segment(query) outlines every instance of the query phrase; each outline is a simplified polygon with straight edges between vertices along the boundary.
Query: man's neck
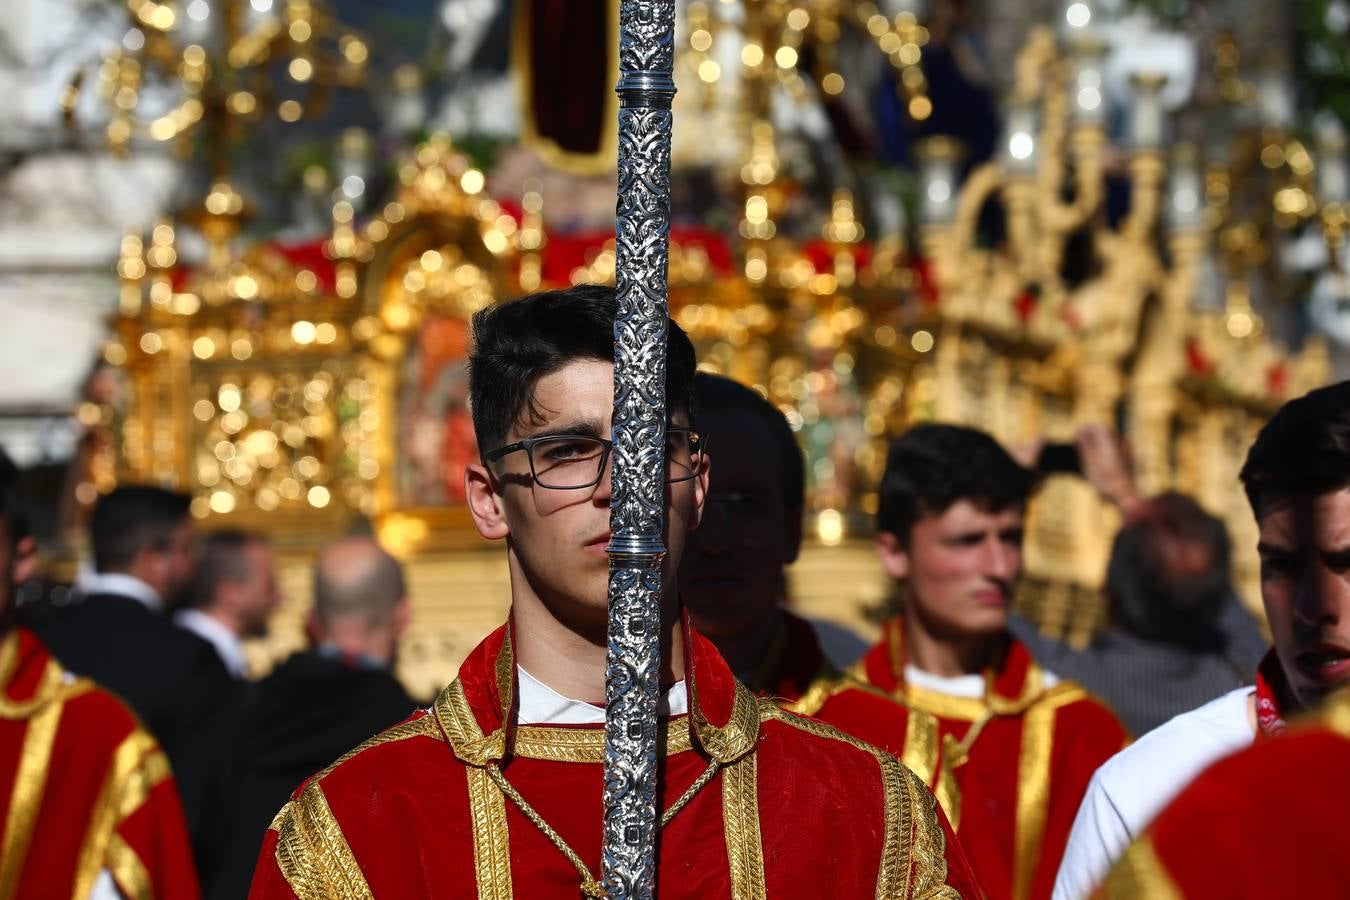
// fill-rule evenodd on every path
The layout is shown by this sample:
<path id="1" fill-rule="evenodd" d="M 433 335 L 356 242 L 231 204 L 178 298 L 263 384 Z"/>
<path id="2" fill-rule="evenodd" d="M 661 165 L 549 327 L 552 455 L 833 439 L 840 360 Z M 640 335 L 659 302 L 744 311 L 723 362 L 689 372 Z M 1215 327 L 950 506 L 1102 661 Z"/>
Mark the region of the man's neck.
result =
<path id="1" fill-rule="evenodd" d="M 597 704 L 604 704 L 607 643 L 604 627 L 588 631 L 577 628 L 559 618 L 530 589 L 519 590 L 513 576 L 512 593 L 513 634 L 517 664 L 529 672 L 538 681 L 565 697 Z M 685 662 L 683 637 L 679 617 L 673 609 L 663 617 L 661 639 L 662 689 L 684 678 Z"/>
<path id="2" fill-rule="evenodd" d="M 741 633 L 713 638 L 713 642 L 738 680 L 748 684 L 758 673 L 777 635 L 786 625 L 782 607 L 775 607 L 773 614 L 762 618 Z M 760 689 L 761 685 L 750 685 Z"/>
<path id="3" fill-rule="evenodd" d="M 212 608 L 200 607 L 197 611 L 222 626 L 237 638 L 242 639 L 243 629 L 237 619 L 226 611 L 218 608 Z"/>
<path id="4" fill-rule="evenodd" d="M 924 672 L 947 678 L 980 673 L 993 663 L 1007 640 L 1005 633 L 960 637 L 933 634 L 914 615 L 906 615 L 903 620 L 905 649 L 908 662 Z"/>

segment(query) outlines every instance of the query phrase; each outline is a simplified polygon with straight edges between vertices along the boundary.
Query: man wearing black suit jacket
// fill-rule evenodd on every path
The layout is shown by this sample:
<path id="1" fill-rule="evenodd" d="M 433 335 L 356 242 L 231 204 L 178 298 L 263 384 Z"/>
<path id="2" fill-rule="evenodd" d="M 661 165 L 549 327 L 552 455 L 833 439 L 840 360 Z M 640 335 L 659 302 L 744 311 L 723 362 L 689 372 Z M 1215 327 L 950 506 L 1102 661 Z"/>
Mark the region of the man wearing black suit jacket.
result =
<path id="1" fill-rule="evenodd" d="M 208 855 L 218 823 L 226 769 L 225 710 L 232 701 L 233 682 L 210 643 L 173 625 L 164 612 L 185 589 L 192 575 L 193 532 L 187 496 L 155 487 L 122 486 L 99 500 L 89 526 L 95 572 L 80 579 L 75 602 L 33 622 L 34 628 L 60 662 L 76 674 L 87 676 L 122 697 L 162 745 L 177 778 L 201 876 L 206 881 L 212 869 Z"/>

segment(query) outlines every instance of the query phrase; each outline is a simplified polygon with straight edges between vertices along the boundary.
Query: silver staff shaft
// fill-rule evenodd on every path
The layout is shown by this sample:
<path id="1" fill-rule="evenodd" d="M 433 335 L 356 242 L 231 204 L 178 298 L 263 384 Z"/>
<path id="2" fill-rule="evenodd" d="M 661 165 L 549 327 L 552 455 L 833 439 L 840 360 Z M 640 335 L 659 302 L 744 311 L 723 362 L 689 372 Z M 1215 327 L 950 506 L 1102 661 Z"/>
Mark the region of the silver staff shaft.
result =
<path id="1" fill-rule="evenodd" d="M 665 383 L 668 310 L 668 258 L 673 80 L 674 0 L 622 0 L 620 8 L 620 47 L 618 185 L 616 228 L 618 314 L 615 324 L 615 397 L 612 430 L 614 443 L 606 684 L 605 831 L 603 879 L 607 900 L 653 897 L 656 826 L 656 712 L 659 692 L 661 567 L 666 553 L 663 541 L 665 502 Z"/>

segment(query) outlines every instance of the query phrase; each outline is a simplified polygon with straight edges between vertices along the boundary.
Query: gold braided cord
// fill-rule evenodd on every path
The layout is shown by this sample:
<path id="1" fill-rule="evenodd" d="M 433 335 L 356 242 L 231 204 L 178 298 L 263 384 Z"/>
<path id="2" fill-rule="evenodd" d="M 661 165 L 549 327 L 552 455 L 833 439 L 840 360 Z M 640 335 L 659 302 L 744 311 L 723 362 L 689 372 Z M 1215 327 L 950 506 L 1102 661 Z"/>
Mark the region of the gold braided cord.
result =
<path id="1" fill-rule="evenodd" d="M 576 870 L 582 882 L 581 891 L 585 896 L 599 898 L 604 896 L 603 886 L 592 874 L 586 864 L 562 837 L 525 799 L 505 778 L 496 764 L 490 763 L 486 766 L 486 771 L 492 780 L 506 797 L 510 798 L 524 816 L 536 826 L 545 836 L 568 860 Z"/>
<path id="2" fill-rule="evenodd" d="M 566 841 L 528 802 L 509 782 L 495 763 L 489 763 L 484 769 L 502 793 L 514 803 L 523 815 L 537 827 L 545 836 L 568 860 L 576 870 L 582 881 L 581 890 L 586 897 L 604 898 L 604 890 L 600 881 L 595 878 L 585 863 Z M 664 828 L 716 774 L 720 764 L 714 759 L 700 775 L 662 815 L 658 827 Z"/>
<path id="3" fill-rule="evenodd" d="M 912 897 L 933 900 L 961 900 L 959 891 L 946 884 L 948 871 L 946 857 L 945 835 L 939 824 L 936 810 L 937 802 L 914 773 L 905 771 L 900 766 L 905 794 L 905 802 L 910 812 L 909 853 L 913 882 L 910 887 Z"/>

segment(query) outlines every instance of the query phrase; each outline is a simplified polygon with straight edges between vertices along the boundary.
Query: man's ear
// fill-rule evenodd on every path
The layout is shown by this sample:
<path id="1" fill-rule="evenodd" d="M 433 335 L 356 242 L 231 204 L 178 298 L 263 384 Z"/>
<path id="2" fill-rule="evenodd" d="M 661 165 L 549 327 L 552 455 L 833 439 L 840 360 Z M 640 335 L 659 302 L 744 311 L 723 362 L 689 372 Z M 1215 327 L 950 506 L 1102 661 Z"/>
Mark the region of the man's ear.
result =
<path id="1" fill-rule="evenodd" d="M 502 506 L 501 497 L 494 489 L 492 475 L 483 465 L 471 464 L 465 468 L 464 482 L 466 499 L 474 526 L 481 536 L 489 540 L 500 540 L 506 538 L 510 532 Z"/>
<path id="2" fill-rule="evenodd" d="M 37 569 L 38 557 L 38 546 L 36 538 L 30 536 L 20 539 L 15 548 L 13 566 L 13 580 L 16 586 L 33 577 Z"/>
<path id="3" fill-rule="evenodd" d="M 908 552 L 896 536 L 889 532 L 882 531 L 877 533 L 876 542 L 876 548 L 883 570 L 888 577 L 897 580 L 904 580 L 909 576 L 910 562 Z"/>

